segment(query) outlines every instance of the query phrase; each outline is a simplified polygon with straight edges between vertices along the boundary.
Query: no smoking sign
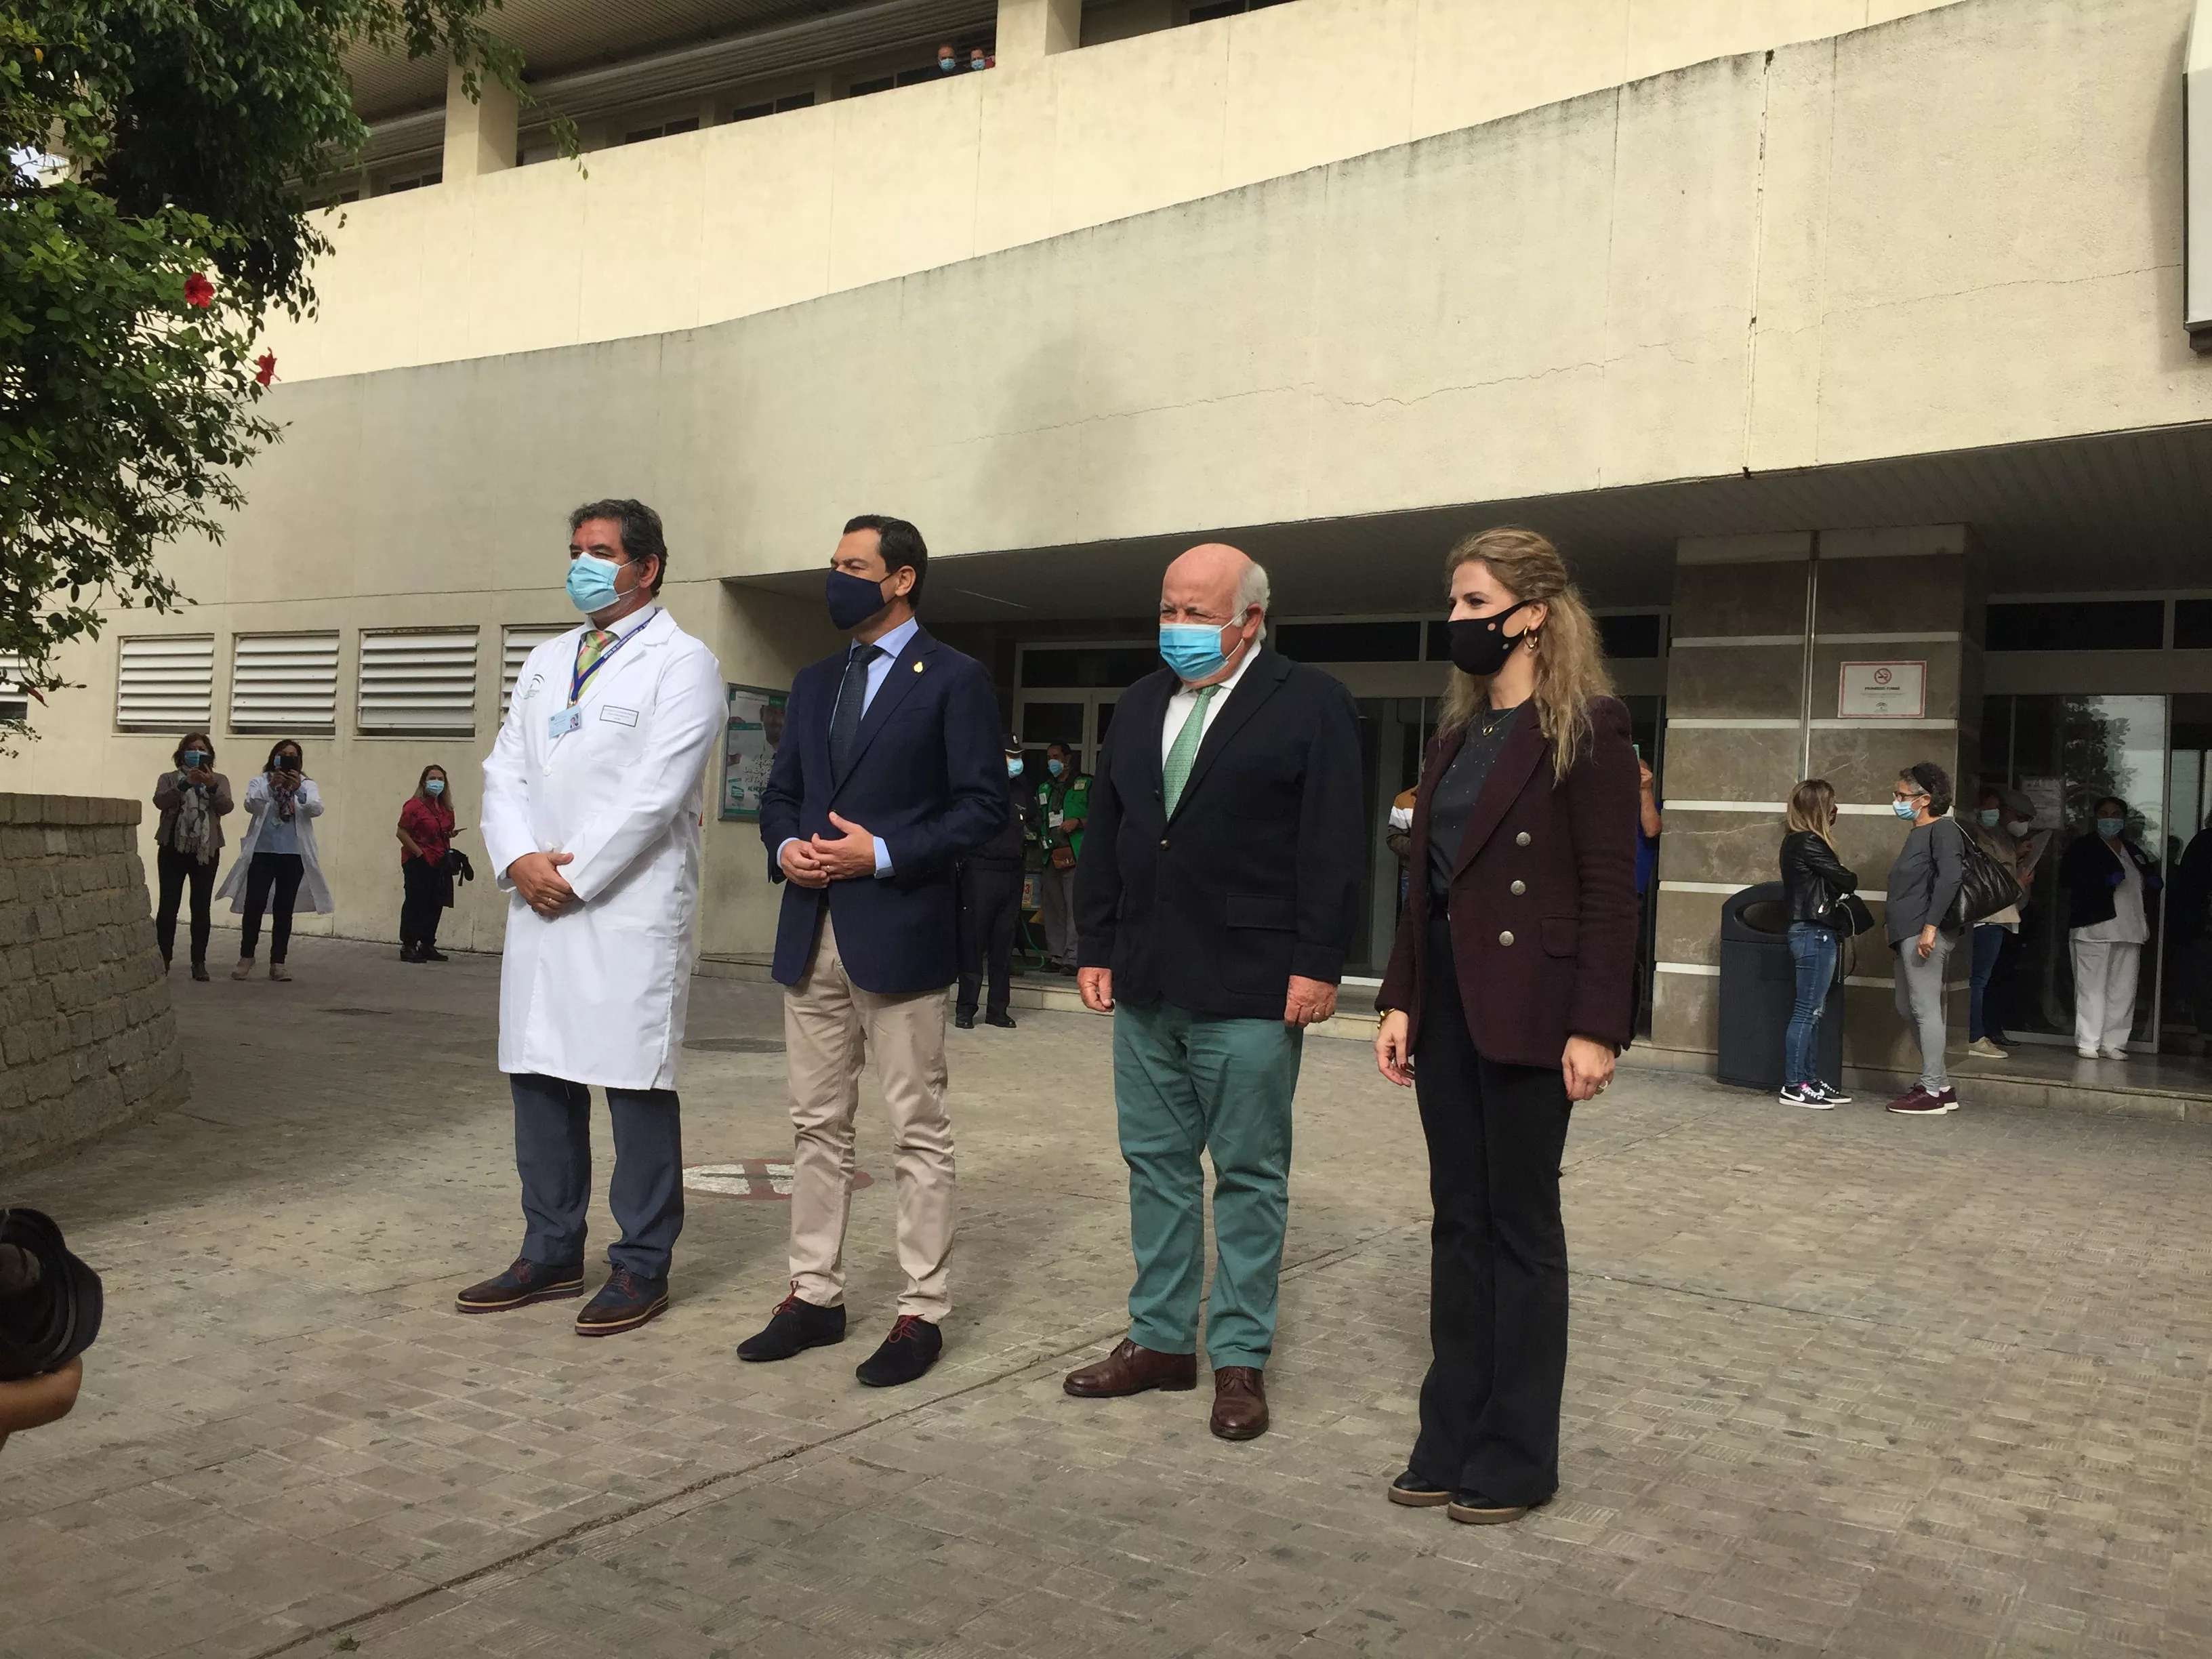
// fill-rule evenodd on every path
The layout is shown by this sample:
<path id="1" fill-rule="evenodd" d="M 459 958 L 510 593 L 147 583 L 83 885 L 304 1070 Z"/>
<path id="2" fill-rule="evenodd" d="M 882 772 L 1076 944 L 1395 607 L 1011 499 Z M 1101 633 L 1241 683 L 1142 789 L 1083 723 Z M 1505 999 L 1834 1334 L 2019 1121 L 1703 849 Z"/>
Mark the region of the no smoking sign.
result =
<path id="1" fill-rule="evenodd" d="M 793 1165 L 788 1158 L 754 1158 L 728 1163 L 706 1164 L 684 1167 L 682 1184 L 687 1190 L 750 1200 L 787 1200 L 792 1194 L 794 1176 Z M 872 1185 L 872 1177 L 864 1171 L 854 1170 L 850 1185 L 854 1191 Z"/>

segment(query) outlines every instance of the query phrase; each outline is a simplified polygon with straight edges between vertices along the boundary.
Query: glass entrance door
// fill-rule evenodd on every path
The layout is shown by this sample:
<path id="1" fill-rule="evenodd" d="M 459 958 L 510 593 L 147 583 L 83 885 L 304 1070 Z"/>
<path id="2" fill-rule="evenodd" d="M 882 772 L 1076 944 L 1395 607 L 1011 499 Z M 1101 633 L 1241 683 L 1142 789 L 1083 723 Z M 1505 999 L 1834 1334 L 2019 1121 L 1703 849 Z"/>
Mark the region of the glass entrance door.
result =
<path id="1" fill-rule="evenodd" d="M 2017 1037 L 2072 1042 L 2074 1000 L 2066 901 L 2058 880 L 2065 849 L 2094 831 L 2096 802 L 2104 796 L 2115 796 L 2129 805 L 2127 837 L 2163 866 L 2168 861 L 2167 817 L 2169 708 L 2165 696 L 2036 694 L 1986 697 L 1981 737 L 1981 785 L 2000 784 L 2025 796 L 2034 810 L 2034 832 L 2045 837 L 2019 931 L 2000 957 L 1991 988 L 1998 1024 Z M 2146 902 L 2152 937 L 2143 948 L 2131 1047 L 2154 1052 L 2158 1046 L 2165 953 L 2161 947 L 2162 894 Z"/>

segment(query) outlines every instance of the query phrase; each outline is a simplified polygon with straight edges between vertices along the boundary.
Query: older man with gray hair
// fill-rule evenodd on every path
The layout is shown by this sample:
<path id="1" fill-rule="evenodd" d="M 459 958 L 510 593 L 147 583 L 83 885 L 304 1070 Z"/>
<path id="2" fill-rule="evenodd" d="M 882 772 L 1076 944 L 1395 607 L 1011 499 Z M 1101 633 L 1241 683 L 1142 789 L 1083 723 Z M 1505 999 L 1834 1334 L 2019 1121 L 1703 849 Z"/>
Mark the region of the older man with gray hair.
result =
<path id="1" fill-rule="evenodd" d="M 1268 1426 L 1263 1373 L 1272 1351 L 1287 1206 L 1292 1107 L 1304 1026 L 1330 1017 L 1355 921 L 1364 843 L 1359 744 L 1354 702 L 1340 682 L 1265 647 L 1266 572 L 1234 547 L 1212 544 L 1190 549 L 1168 567 L 1159 610 L 1161 653 L 1168 665 L 1124 692 L 1096 770 L 1076 884 L 1079 988 L 1088 1007 L 1113 1015 L 1119 1141 L 1128 1169 L 1135 1267 L 1128 1335 L 1107 1358 L 1066 1377 L 1068 1394 L 1097 1398 L 1195 1387 L 1198 1312 L 1204 1277 L 1203 1152 L 1213 1160 L 1217 1262 L 1206 1337 L 1216 1384 L 1211 1431 L 1227 1440 L 1252 1439 Z"/>

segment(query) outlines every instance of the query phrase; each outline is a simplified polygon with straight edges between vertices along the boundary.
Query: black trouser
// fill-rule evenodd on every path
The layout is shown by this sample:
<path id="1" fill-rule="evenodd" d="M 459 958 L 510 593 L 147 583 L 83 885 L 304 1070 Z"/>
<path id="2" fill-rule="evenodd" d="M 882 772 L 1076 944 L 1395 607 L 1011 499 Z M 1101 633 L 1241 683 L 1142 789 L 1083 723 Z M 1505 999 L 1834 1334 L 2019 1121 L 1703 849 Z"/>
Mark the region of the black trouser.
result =
<path id="1" fill-rule="evenodd" d="M 981 978 L 978 958 L 987 958 L 989 985 L 988 1013 L 1003 1018 L 1007 1011 L 1012 957 L 1024 877 L 1020 866 L 1010 862 L 1002 869 L 971 859 L 965 863 L 961 887 L 958 939 L 960 969 L 957 998 L 957 1011 L 972 1017 L 975 1012 Z"/>
<path id="2" fill-rule="evenodd" d="M 516 1163 L 521 1181 L 526 1231 L 521 1255 L 546 1265 L 565 1265 L 583 1260 L 592 1180 L 589 1089 L 583 1085 L 534 1073 L 509 1076 L 514 1109 Z M 679 1100 L 674 1090 L 606 1089 L 616 1151 L 608 1203 L 623 1236 L 607 1252 L 611 1264 L 655 1279 L 666 1278 L 684 1215 Z"/>
<path id="3" fill-rule="evenodd" d="M 1567 1350 L 1569 1302 L 1566 1243 L 1560 1208 L 1559 1170 L 1571 1109 L 1559 1067 L 1497 1064 L 1477 1053 L 1468 1031 L 1445 924 L 1437 922 L 1426 940 L 1426 983 L 1415 1066 L 1417 1099 L 1430 1152 L 1432 1203 L 1431 1364 L 1420 1392 L 1420 1432 L 1409 1466 L 1421 1480 L 1511 1505 L 1547 1500 L 1557 1490 L 1559 1414 Z"/>
<path id="4" fill-rule="evenodd" d="M 294 905 L 303 875 L 303 860 L 300 854 L 256 853 L 249 864 L 246 890 L 246 908 L 241 928 L 240 959 L 249 960 L 255 957 L 264 908 L 270 915 L 270 963 L 276 965 L 286 962 Z"/>
<path id="5" fill-rule="evenodd" d="M 210 933 L 210 905 L 217 863 L 213 860 L 204 863 L 165 845 L 157 848 L 159 899 L 155 917 L 156 940 L 166 968 L 171 963 L 179 903 L 188 882 L 190 890 L 190 959 L 195 966 L 204 966 Z"/>
<path id="6" fill-rule="evenodd" d="M 402 862 L 404 896 L 399 923 L 399 938 L 402 945 L 427 950 L 434 947 L 445 903 L 448 879 L 442 870 L 422 859 L 408 856 Z"/>

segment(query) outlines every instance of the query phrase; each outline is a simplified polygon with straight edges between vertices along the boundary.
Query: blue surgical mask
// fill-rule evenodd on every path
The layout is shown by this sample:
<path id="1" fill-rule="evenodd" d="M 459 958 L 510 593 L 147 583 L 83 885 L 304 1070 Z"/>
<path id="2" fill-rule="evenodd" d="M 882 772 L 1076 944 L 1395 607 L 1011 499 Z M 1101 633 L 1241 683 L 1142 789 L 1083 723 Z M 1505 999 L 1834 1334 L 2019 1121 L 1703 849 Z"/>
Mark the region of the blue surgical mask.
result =
<path id="1" fill-rule="evenodd" d="M 204 765 L 209 758 L 204 750 L 187 750 L 181 752 L 180 761 L 185 769 L 196 769 Z"/>
<path id="2" fill-rule="evenodd" d="M 1917 816 L 1917 811 L 1913 799 L 1893 799 L 1893 811 L 1900 820 L 1911 821 Z"/>
<path id="3" fill-rule="evenodd" d="M 434 799 L 441 795 L 445 787 L 444 780 L 432 779 L 426 781 L 423 787 L 427 793 Z"/>
<path id="4" fill-rule="evenodd" d="M 1006 762 L 1007 774 L 1010 778 L 1019 778 L 1024 769 L 1024 763 L 1021 757 L 1008 757 Z"/>
<path id="5" fill-rule="evenodd" d="M 2002 814 L 2000 809 L 1982 809 L 1978 815 L 1981 824 L 1984 829 L 1994 830 L 1998 827 Z"/>
<path id="6" fill-rule="evenodd" d="M 1061 775 L 1065 769 L 1065 762 L 1057 758 L 1048 758 L 1047 764 L 1049 774 L 1056 778 Z"/>
<path id="7" fill-rule="evenodd" d="M 621 565 L 590 554 L 580 554 L 571 560 L 566 580 L 566 592 L 577 610 L 588 615 L 613 606 L 622 597 L 615 581 Z"/>
<path id="8" fill-rule="evenodd" d="M 1159 653 L 1185 683 L 1206 679 L 1218 671 L 1228 661 L 1228 653 L 1221 647 L 1222 625 L 1162 623 L 1159 628 Z"/>
<path id="9" fill-rule="evenodd" d="M 971 60 L 969 66 L 971 71 L 980 71 L 988 68 L 988 63 L 986 59 L 979 58 Z"/>
<path id="10" fill-rule="evenodd" d="M 2096 828 L 2100 836 L 2109 840 L 2119 839 L 2125 829 L 2126 822 L 2124 818 L 2100 817 L 2096 821 Z"/>
<path id="11" fill-rule="evenodd" d="M 947 58 L 939 59 L 939 67 L 941 72 L 952 72 L 963 66 L 955 59 Z"/>

